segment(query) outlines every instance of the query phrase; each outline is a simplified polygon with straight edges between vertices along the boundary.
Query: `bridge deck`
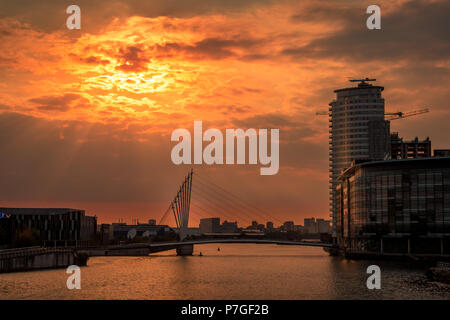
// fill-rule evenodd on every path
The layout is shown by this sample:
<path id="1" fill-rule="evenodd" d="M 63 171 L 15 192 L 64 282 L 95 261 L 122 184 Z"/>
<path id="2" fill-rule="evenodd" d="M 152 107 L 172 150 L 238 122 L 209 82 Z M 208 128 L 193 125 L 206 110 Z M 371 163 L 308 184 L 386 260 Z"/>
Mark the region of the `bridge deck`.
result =
<path id="1" fill-rule="evenodd" d="M 241 243 L 262 244 L 267 244 L 290 245 L 308 246 L 321 247 L 332 247 L 332 244 L 316 242 L 309 242 L 274 240 L 247 239 L 212 239 L 210 240 L 201 240 L 178 242 L 156 243 L 147 244 L 151 247 L 177 246 L 184 245 L 197 245 L 204 244 L 227 243 Z"/>

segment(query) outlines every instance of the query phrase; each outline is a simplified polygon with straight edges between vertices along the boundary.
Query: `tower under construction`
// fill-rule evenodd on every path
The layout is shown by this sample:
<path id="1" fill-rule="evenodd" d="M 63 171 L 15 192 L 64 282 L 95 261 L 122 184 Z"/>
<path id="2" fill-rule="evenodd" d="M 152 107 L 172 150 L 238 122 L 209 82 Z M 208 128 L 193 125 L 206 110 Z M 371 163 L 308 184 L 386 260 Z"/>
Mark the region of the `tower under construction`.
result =
<path id="1" fill-rule="evenodd" d="M 384 89 L 382 86 L 376 86 L 369 83 L 377 79 L 364 79 L 350 80 L 350 82 L 359 82 L 356 87 L 351 87 L 335 90 L 336 95 L 336 99 L 330 103 L 329 114 L 329 126 L 330 140 L 329 152 L 330 202 L 330 215 L 333 221 L 333 226 L 336 226 L 336 209 L 335 205 L 336 193 L 336 187 L 338 183 L 338 178 L 343 170 L 351 166 L 353 160 L 381 160 L 385 158 L 389 155 L 390 140 L 389 139 L 389 121 L 385 121 L 385 103 L 381 94 Z"/>

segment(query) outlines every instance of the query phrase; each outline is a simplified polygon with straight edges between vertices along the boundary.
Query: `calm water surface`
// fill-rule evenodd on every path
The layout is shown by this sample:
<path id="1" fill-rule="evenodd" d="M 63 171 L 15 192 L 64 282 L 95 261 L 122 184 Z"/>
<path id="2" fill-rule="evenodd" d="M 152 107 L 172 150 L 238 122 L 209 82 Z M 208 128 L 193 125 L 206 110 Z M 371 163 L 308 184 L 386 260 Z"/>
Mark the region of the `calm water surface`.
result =
<path id="1" fill-rule="evenodd" d="M 227 244 L 195 246 L 194 257 L 177 257 L 174 250 L 145 257 L 96 257 L 89 259 L 88 266 L 81 268 L 81 290 L 68 290 L 66 286 L 67 275 L 65 269 L 49 270 L 19 273 L 0 274 L 0 294 L 3 299 L 450 299 L 450 286 L 427 281 L 423 270 L 406 264 L 364 261 L 350 261 L 329 256 L 320 248 L 270 245 L 236 244 Z M 370 264 L 379 264 L 382 273 L 381 290 L 368 290 L 366 286 L 367 275 L 366 270 Z M 204 256 L 198 256 L 201 251 Z"/>

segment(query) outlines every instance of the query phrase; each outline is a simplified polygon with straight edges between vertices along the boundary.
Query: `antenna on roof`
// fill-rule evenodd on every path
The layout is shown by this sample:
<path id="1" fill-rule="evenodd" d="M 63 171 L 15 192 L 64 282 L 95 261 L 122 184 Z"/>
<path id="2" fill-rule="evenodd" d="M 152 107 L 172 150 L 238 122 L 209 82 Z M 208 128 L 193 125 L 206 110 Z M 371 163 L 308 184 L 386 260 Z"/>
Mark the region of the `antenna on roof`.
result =
<path id="1" fill-rule="evenodd" d="M 376 79 L 372 79 L 367 78 L 363 79 L 350 79 L 349 82 L 361 82 L 361 84 L 366 84 L 366 82 L 376 81 Z"/>

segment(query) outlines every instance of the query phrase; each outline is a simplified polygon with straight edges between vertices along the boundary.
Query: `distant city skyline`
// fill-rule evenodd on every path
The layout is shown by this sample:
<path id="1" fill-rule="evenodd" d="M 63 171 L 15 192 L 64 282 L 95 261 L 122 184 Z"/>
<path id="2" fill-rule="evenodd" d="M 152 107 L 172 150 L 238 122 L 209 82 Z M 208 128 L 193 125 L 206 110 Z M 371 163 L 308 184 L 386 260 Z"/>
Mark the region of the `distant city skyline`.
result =
<path id="1" fill-rule="evenodd" d="M 284 223 L 277 224 L 270 220 L 266 221 L 262 221 L 254 220 L 250 223 L 241 223 L 237 220 L 224 219 L 218 215 L 213 215 L 210 217 L 201 218 L 199 224 L 195 225 L 192 223 L 188 224 L 190 228 L 197 228 L 201 225 L 201 220 L 215 219 L 219 219 L 221 226 L 225 223 L 231 224 L 236 224 L 237 227 L 241 229 L 245 229 L 262 226 L 265 229 L 273 228 L 274 229 L 279 229 L 291 224 L 294 227 L 303 227 L 307 228 L 308 223 L 313 224 L 319 222 L 323 222 L 330 226 L 332 219 L 326 219 L 313 217 L 305 218 L 302 222 L 298 223 L 293 220 L 289 220 L 282 222 Z M 129 221 L 121 219 L 117 221 L 108 222 L 104 222 L 100 220 L 98 222 L 99 225 L 104 224 L 115 224 L 138 225 L 158 225 L 157 220 L 153 219 L 149 219 L 145 220 L 134 217 Z M 167 223 L 167 225 L 171 227 L 176 228 L 176 226 L 171 223 Z M 166 223 L 161 224 L 166 225 Z M 268 226 L 269 223 L 271 227 Z"/>

